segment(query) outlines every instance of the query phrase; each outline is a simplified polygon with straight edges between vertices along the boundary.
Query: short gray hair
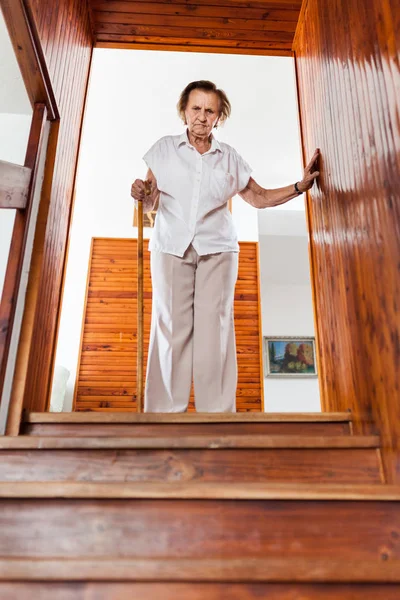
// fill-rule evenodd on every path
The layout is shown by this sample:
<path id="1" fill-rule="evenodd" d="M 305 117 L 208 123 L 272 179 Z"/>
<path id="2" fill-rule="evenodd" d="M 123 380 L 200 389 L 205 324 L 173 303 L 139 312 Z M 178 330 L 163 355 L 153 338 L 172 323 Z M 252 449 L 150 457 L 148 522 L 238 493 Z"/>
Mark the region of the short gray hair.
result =
<path id="1" fill-rule="evenodd" d="M 197 89 L 217 94 L 220 101 L 220 121 L 223 122 L 231 115 L 231 105 L 225 92 L 217 87 L 213 82 L 205 80 L 200 80 L 189 83 L 185 88 L 180 95 L 179 100 L 177 105 L 178 113 L 183 122 L 185 122 L 185 112 L 191 91 Z"/>

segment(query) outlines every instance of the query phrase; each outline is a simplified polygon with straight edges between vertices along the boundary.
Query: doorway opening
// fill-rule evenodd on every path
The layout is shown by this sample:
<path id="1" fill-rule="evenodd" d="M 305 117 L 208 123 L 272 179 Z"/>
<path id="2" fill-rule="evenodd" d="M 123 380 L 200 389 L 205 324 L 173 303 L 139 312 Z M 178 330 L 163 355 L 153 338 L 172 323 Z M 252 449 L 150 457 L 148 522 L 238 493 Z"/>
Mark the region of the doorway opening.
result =
<path id="1" fill-rule="evenodd" d="M 253 176 L 260 185 L 270 188 L 280 187 L 301 179 L 302 172 L 293 58 L 259 56 L 95 49 L 80 152 L 56 354 L 50 409 L 68 411 L 78 409 L 77 403 L 89 410 L 105 409 L 129 410 L 129 400 L 134 394 L 134 382 L 131 376 L 136 366 L 125 331 L 108 331 L 101 342 L 101 334 L 106 324 L 103 316 L 87 315 L 88 288 L 106 289 L 107 273 L 97 272 L 90 281 L 90 267 L 95 242 L 113 244 L 113 240 L 135 240 L 137 235 L 130 189 L 132 181 L 145 176 L 145 165 L 141 157 L 155 141 L 165 135 L 181 133 L 184 129 L 175 109 L 180 92 L 192 80 L 209 79 L 225 90 L 232 104 L 232 116 L 216 134 L 217 138 L 233 146 L 253 168 Z M 267 338 L 314 338 L 304 198 L 300 197 L 279 208 L 257 211 L 235 196 L 231 205 L 240 243 L 252 242 L 258 245 L 259 268 L 256 282 L 261 292 L 259 306 L 261 319 L 248 326 L 258 328 L 263 341 L 258 350 L 265 412 L 318 412 L 320 408 L 317 377 L 275 376 L 267 368 Z M 113 351 L 116 359 L 121 361 L 121 369 L 114 372 L 108 368 Z M 129 310 L 125 301 L 119 304 L 129 324 Z M 251 376 L 243 379 L 243 391 L 251 382 Z M 131 272 L 127 272 L 126 287 L 130 285 Z M 151 235 L 151 228 L 145 230 L 145 238 Z M 249 343 L 248 354 L 253 351 Z"/>

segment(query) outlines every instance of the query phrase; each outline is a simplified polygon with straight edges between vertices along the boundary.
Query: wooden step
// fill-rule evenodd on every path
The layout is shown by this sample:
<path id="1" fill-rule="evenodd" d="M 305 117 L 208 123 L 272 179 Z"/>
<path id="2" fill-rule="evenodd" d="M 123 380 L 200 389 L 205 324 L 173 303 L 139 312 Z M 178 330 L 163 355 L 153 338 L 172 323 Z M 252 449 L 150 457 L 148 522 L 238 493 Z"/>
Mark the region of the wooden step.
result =
<path id="1" fill-rule="evenodd" d="M 315 558 L 325 563 L 364 561 L 388 562 L 400 560 L 400 490 L 388 487 L 383 491 L 371 486 L 340 490 L 340 487 L 313 490 L 311 485 L 304 486 L 302 494 L 294 485 L 290 493 L 281 486 L 272 493 L 272 487 L 220 486 L 218 493 L 219 499 L 211 499 L 208 485 L 200 492 L 185 494 L 184 489 L 174 486 L 181 496 L 178 500 L 164 488 L 157 487 L 161 496 L 156 500 L 154 491 L 145 491 L 142 486 L 123 485 L 67 484 L 0 484 L 0 555 L 11 558 L 43 560 L 52 557 L 61 561 L 76 558 L 94 561 L 118 554 L 119 559 L 145 559 L 161 561 L 165 559 L 217 560 L 243 557 L 292 561 Z M 187 499 L 202 496 L 208 499 Z"/>
<path id="2" fill-rule="evenodd" d="M 173 436 L 206 434 L 219 435 L 279 434 L 298 435 L 348 435 L 352 433 L 350 413 L 286 413 L 282 414 L 264 413 L 237 413 L 232 415 L 211 413 L 177 414 L 98 413 L 90 412 L 80 412 L 76 413 L 30 413 L 21 427 L 21 434 L 37 436 L 146 436 Z"/>
<path id="3" fill-rule="evenodd" d="M 91 581 L 82 583 L 39 582 L 17 583 L 12 582 L 0 583 L 0 596 L 2 600 L 23 600 L 29 598 L 44 600 L 129 600 L 227 600 L 258 600 L 262 599 L 275 600 L 398 600 L 400 596 L 400 586 L 393 584 L 310 584 L 251 583 L 247 584 L 235 583 L 133 583 L 129 582 L 101 583 Z"/>
<path id="4" fill-rule="evenodd" d="M 373 448 L 380 448 L 380 436 L 308 436 L 286 435 L 260 435 L 234 436 L 195 435 L 195 436 L 166 437 L 152 436 L 135 438 L 131 437 L 76 437 L 0 436 L 0 449 L 84 449 L 159 449 L 174 448 L 178 449 L 201 448 L 217 449 L 222 448 Z"/>
<path id="5" fill-rule="evenodd" d="M 176 559 L 129 559 L 116 557 L 99 558 L 94 561 L 82 558 L 65 560 L 53 559 L 0 559 L 0 581 L 88 581 L 102 581 L 149 582 L 153 581 L 196 582 L 246 582 L 291 583 L 295 581 L 299 583 L 316 582 L 355 583 L 400 583 L 400 561 L 396 560 L 352 560 L 351 563 L 340 560 L 323 561 L 317 556 L 293 559 L 283 558 L 257 558 L 195 559 L 180 558 Z"/>
<path id="6" fill-rule="evenodd" d="M 152 413 L 118 412 L 107 413 L 86 411 L 88 412 L 68 412 L 60 413 L 42 412 L 38 413 L 32 412 L 26 415 L 25 422 L 32 423 L 191 423 L 252 422 L 344 422 L 351 421 L 352 417 L 351 412 L 315 413 L 232 413 Z"/>
<path id="7" fill-rule="evenodd" d="M 363 483 L 384 483 L 379 450 L 373 448 L 349 449 L 316 448 L 296 449 L 278 448 L 272 449 L 231 449 L 177 449 L 156 450 L 146 449 L 136 450 L 106 449 L 34 450 L 0 450 L 0 481 L 98 481 L 119 482 L 123 481 L 172 482 L 176 481 L 231 482 L 260 482 L 275 481 Z"/>
<path id="8" fill-rule="evenodd" d="M 229 482 L 257 482 L 276 481 L 364 483 L 384 483 L 378 438 L 358 436 L 202 436 L 158 438 L 148 437 L 131 438 L 91 437 L 87 438 L 15 437 L 0 437 L 0 481 L 47 481 L 170 482 L 178 481 Z"/>
<path id="9" fill-rule="evenodd" d="M 168 500 L 172 499 L 195 500 L 284 500 L 319 501 L 335 500 L 340 501 L 359 501 L 400 502 L 400 485 L 365 484 L 283 483 L 251 483 L 177 482 L 171 483 L 125 482 L 121 483 L 99 482 L 40 482 L 0 482 L 0 499 L 20 498 L 35 499 L 125 499 L 138 500 L 147 499 Z"/>
<path id="10" fill-rule="evenodd" d="M 192 423 L 188 422 L 182 423 L 136 423 L 131 424 L 115 423 L 25 423 L 21 429 L 21 434 L 32 436 L 74 436 L 81 437 L 96 436 L 134 437 L 159 436 L 184 436 L 209 434 L 218 436 L 225 435 L 276 435 L 280 434 L 293 435 L 314 435 L 318 436 L 351 435 L 351 422 L 269 422 L 232 422 L 220 423 L 216 422 Z"/>

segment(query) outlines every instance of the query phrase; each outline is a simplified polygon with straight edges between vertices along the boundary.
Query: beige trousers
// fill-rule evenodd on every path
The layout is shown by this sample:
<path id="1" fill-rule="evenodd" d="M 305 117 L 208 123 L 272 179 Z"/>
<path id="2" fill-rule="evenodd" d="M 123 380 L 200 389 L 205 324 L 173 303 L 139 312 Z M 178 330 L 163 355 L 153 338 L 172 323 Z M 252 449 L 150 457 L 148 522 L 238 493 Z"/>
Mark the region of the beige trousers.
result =
<path id="1" fill-rule="evenodd" d="M 238 270 L 238 253 L 230 252 L 199 256 L 191 245 L 182 258 L 152 250 L 151 255 L 151 268 L 153 292 L 152 318 L 145 392 L 145 412 L 183 412 L 187 410 L 193 377 L 196 411 L 201 412 L 236 412 L 237 367 L 233 309 L 234 293 Z"/>

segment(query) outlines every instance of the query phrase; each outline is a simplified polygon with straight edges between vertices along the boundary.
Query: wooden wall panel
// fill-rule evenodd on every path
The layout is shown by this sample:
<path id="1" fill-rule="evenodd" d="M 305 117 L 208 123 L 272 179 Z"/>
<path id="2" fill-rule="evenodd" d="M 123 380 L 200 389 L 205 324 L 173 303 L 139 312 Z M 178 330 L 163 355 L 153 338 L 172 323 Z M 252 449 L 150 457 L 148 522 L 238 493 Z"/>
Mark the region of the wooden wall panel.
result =
<path id="1" fill-rule="evenodd" d="M 31 17 L 35 22 L 60 114 L 60 121 L 54 124 L 50 137 L 48 158 L 36 233 L 28 291 L 26 312 L 29 316 L 24 331 L 25 338 L 30 336 L 30 351 L 24 405 L 28 409 L 45 410 L 50 380 L 64 263 L 79 142 L 92 50 L 92 37 L 87 2 L 82 0 L 27 0 L 26 5 Z M 26 327 L 31 330 L 28 336 Z"/>
<path id="2" fill-rule="evenodd" d="M 126 47 L 143 49 L 254 54 L 291 56 L 293 39 L 300 10 L 301 0 L 221 0 L 194 0 L 189 3 L 185 0 L 171 0 L 164 2 L 156 0 L 90 0 L 93 17 L 93 25 L 97 47 Z"/>
<path id="3" fill-rule="evenodd" d="M 77 381 L 74 406 L 74 410 L 136 410 L 137 304 L 137 265 L 136 261 L 137 239 L 125 239 L 95 238 L 92 243 L 91 261 L 89 267 L 88 283 Z M 237 411 L 262 411 L 263 377 L 261 359 L 261 336 L 258 267 L 258 244 L 254 242 L 241 242 L 239 273 L 235 296 L 235 319 L 239 375 L 237 395 Z M 150 273 L 150 254 L 145 243 L 144 262 L 144 327 L 145 331 L 144 350 L 146 364 L 150 329 L 152 291 Z M 193 393 L 189 410 L 194 410 Z"/>
<path id="4" fill-rule="evenodd" d="M 400 288 L 399 264 L 400 252 L 400 84 L 399 61 L 400 33 L 400 4 L 391 0 L 330 0 L 326 2 L 307 0 L 304 5 L 295 40 L 296 63 L 305 159 L 311 156 L 316 146 L 322 152 L 320 185 L 314 187 L 308 198 L 308 214 L 310 231 L 312 271 L 316 315 L 323 410 L 339 411 L 352 410 L 355 416 L 356 431 L 367 431 L 372 420 L 383 435 L 385 467 L 389 482 L 396 478 L 395 463 L 400 451 L 400 322 L 399 308 Z"/>

